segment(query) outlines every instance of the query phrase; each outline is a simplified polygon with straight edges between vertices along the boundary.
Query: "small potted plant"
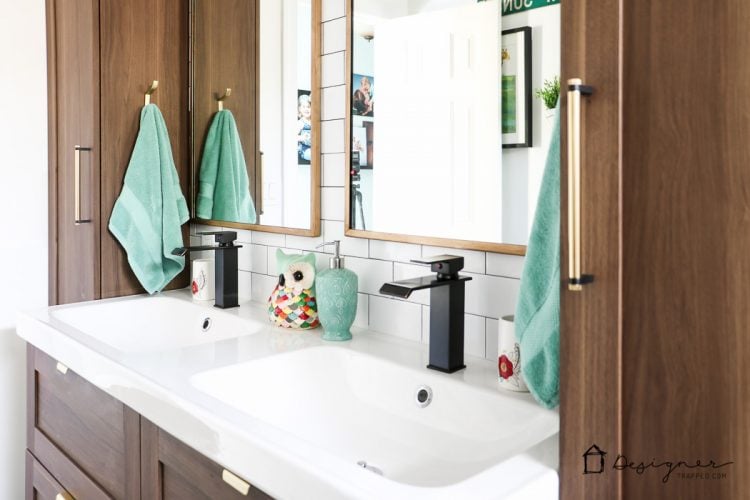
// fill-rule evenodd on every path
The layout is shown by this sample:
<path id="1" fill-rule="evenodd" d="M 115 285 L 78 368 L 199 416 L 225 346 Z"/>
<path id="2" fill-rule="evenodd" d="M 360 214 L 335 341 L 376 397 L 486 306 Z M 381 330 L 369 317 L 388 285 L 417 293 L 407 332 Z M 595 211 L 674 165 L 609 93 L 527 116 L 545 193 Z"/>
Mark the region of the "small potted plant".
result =
<path id="1" fill-rule="evenodd" d="M 558 103 L 560 92 L 560 84 L 559 77 L 555 76 L 552 80 L 545 80 L 542 88 L 535 91 L 536 97 L 542 100 L 546 109 L 552 111 L 554 110 Z M 547 116 L 552 116 L 555 114 L 549 112 Z"/>

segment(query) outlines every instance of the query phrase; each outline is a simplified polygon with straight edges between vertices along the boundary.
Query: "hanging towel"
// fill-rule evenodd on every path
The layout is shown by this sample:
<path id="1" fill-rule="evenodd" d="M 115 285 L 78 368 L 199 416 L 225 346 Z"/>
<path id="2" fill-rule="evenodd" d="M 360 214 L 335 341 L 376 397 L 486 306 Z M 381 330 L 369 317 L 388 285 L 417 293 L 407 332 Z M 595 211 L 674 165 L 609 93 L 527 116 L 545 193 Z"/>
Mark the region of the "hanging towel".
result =
<path id="1" fill-rule="evenodd" d="M 250 195 L 248 175 L 240 139 L 234 117 L 228 109 L 217 112 L 213 119 L 208 132 L 201 162 L 196 215 L 201 219 L 218 220 L 252 224 L 256 222 L 256 213 L 253 201 Z"/>
<path id="2" fill-rule="evenodd" d="M 161 290 L 185 267 L 185 257 L 171 255 L 172 250 L 183 245 L 181 225 L 188 221 L 189 215 L 186 202 L 180 187 L 173 159 L 170 141 L 163 117 L 156 104 L 150 104 L 141 109 L 140 128 L 124 180 L 122 191 L 115 203 L 109 223 L 109 229 L 126 251 L 131 268 L 142 285 L 150 295 Z"/>
<path id="3" fill-rule="evenodd" d="M 515 312 L 516 334 L 519 340 L 521 356 L 521 370 L 529 390 L 540 404 L 548 408 L 559 406 L 559 379 L 560 281 L 560 119 L 559 107 L 556 111 L 552 138 L 549 149 L 522 273 L 519 297 Z"/>

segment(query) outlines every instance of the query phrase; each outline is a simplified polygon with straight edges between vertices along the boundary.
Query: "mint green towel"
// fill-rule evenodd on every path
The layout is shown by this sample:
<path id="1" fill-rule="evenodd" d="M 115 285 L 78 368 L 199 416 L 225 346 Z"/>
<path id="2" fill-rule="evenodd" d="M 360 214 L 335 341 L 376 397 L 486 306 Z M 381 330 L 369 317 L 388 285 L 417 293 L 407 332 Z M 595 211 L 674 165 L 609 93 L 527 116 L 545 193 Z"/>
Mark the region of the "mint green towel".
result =
<path id="1" fill-rule="evenodd" d="M 115 203 L 109 223 L 109 229 L 126 251 L 131 268 L 146 291 L 151 294 L 161 290 L 185 267 L 185 258 L 172 255 L 172 250 L 183 245 L 181 225 L 188 221 L 189 215 L 185 199 L 181 190 L 173 159 L 167 128 L 161 113 L 155 104 L 150 104 L 141 109 L 140 128 L 135 145 L 125 176 L 122 191 Z"/>
<path id="2" fill-rule="evenodd" d="M 234 117 L 228 109 L 217 112 L 213 119 L 208 132 L 201 162 L 196 215 L 202 219 L 228 221 L 252 224 L 256 222 L 256 213 L 253 201 L 250 195 L 248 175 L 244 156 Z"/>
<path id="3" fill-rule="evenodd" d="M 556 113 L 553 134 L 547 158 L 521 279 L 520 292 L 515 314 L 515 331 L 520 344 L 521 360 L 521 370 L 532 395 L 545 407 L 553 408 L 559 405 L 560 267 L 560 120 L 558 107 Z"/>

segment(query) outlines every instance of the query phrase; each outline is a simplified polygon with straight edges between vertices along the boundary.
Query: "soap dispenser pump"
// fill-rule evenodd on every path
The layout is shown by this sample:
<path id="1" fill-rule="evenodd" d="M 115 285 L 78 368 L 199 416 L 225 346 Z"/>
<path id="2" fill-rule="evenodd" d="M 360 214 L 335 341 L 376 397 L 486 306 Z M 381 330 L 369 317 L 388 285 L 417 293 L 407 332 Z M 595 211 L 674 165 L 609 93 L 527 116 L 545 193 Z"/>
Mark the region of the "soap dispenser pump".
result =
<path id="1" fill-rule="evenodd" d="M 354 272 L 344 267 L 344 259 L 340 255 L 340 241 L 320 244 L 317 248 L 334 244 L 334 256 L 329 259 L 329 268 L 319 273 L 316 279 L 316 287 L 318 311 L 318 318 L 323 328 L 324 332 L 322 336 L 323 340 L 338 341 L 350 340 L 352 336 L 350 330 L 356 315 L 358 296 L 358 277 Z"/>

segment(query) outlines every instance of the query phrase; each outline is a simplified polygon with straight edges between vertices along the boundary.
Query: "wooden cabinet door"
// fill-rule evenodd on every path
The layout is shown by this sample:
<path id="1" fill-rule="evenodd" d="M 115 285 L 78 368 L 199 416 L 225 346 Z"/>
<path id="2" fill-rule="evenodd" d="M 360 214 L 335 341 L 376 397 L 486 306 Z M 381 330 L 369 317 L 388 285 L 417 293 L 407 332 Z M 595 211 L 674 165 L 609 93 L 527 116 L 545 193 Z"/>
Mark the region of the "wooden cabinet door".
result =
<path id="1" fill-rule="evenodd" d="M 224 500 L 271 499 L 268 495 L 233 474 L 157 427 L 145 418 L 141 417 L 142 478 L 143 482 L 142 493 L 143 500 L 205 500 L 220 499 Z"/>
<path id="2" fill-rule="evenodd" d="M 56 279 L 52 278 L 51 302 L 60 304 L 100 298 L 99 247 L 100 226 L 99 201 L 99 161 L 100 157 L 99 136 L 99 0 L 78 0 L 65 3 L 49 0 L 47 5 L 50 94 L 50 175 L 51 272 Z"/>
<path id="3" fill-rule="evenodd" d="M 750 489 L 750 385 L 747 381 L 750 351 L 750 105 L 745 97 L 750 89 L 749 29 L 750 3 L 743 0 L 720 2 L 655 2 L 648 0 L 567 0 L 562 3 L 562 81 L 576 76 L 595 88 L 593 96 L 583 99 L 582 112 L 582 269 L 595 279 L 580 291 L 569 291 L 563 282 L 561 321 L 561 499 L 597 498 L 722 499 L 746 498 Z M 566 155 L 564 150 L 562 221 L 567 221 Z M 563 276 L 567 279 L 567 223 L 563 223 Z M 563 98 L 563 117 L 570 104 Z M 568 134 L 563 126 L 563 145 Z"/>
<path id="4" fill-rule="evenodd" d="M 69 500 L 73 498 L 38 461 L 37 462 L 28 450 L 26 453 L 26 465 L 27 483 L 26 500 Z"/>
<path id="5" fill-rule="evenodd" d="M 189 68 L 189 0 L 101 0 L 101 118 L 102 130 L 100 227 L 101 231 L 101 253 L 103 265 L 101 271 L 101 298 L 107 298 L 135 294 L 144 292 L 127 261 L 127 254 L 107 229 L 114 204 L 122 189 L 124 178 L 139 129 L 140 113 L 144 103 L 144 93 L 153 80 L 159 80 L 159 87 L 151 98 L 163 114 L 169 133 L 173 156 L 184 195 L 189 201 L 190 158 Z M 187 269 L 171 283 L 168 289 L 182 288 L 188 285 Z M 183 240 L 188 240 L 188 224 L 183 225 Z"/>
<path id="6" fill-rule="evenodd" d="M 33 454 L 75 498 L 102 498 L 135 499 L 140 497 L 140 464 L 139 415 L 39 350 L 28 346 L 28 383 L 29 387 L 28 430 L 28 447 Z"/>

